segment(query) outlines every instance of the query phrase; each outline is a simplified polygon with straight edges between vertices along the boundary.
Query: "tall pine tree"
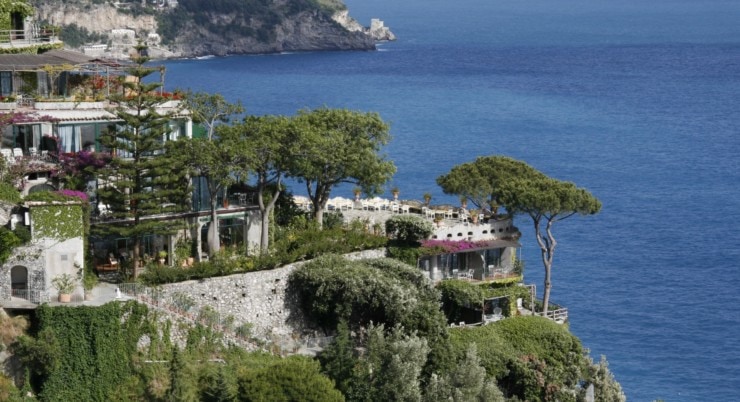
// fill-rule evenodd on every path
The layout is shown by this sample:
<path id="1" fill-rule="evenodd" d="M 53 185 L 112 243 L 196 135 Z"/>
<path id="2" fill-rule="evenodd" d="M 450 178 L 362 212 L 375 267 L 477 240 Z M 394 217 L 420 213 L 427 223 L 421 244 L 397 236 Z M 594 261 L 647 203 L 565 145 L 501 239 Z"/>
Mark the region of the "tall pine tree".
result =
<path id="1" fill-rule="evenodd" d="M 177 165 L 178 158 L 172 158 L 165 151 L 165 142 L 171 134 L 170 124 L 179 110 L 164 105 L 167 100 L 159 91 L 162 84 L 158 82 L 144 82 L 146 77 L 156 72 L 156 68 L 145 66 L 148 59 L 145 55 L 146 47 L 139 44 L 136 48 L 138 55 L 133 58 L 134 66 L 127 70 L 128 77 L 123 84 L 124 91 L 110 99 L 118 104 L 112 111 L 121 122 L 117 127 L 101 136 L 101 142 L 113 155 L 111 163 L 100 171 L 98 176 L 99 186 L 98 194 L 100 201 L 108 206 L 114 222 L 99 226 L 102 232 L 133 239 L 133 276 L 137 276 L 142 247 L 142 240 L 145 235 L 171 235 L 181 224 L 176 220 L 162 219 L 162 215 L 186 210 L 189 205 L 189 191 L 185 168 Z"/>

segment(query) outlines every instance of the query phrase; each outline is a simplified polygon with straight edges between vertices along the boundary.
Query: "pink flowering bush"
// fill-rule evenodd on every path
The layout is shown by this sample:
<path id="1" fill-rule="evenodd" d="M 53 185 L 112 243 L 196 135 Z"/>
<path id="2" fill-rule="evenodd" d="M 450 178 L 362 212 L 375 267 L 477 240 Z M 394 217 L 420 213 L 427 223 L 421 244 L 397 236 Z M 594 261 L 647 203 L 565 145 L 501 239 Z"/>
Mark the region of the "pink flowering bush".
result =
<path id="1" fill-rule="evenodd" d="M 461 240 L 431 240 L 425 240 L 421 242 L 422 253 L 427 255 L 442 254 L 448 254 L 457 253 L 480 248 L 487 246 L 487 241 L 483 240 L 479 241 Z"/>
<path id="2" fill-rule="evenodd" d="M 57 193 L 67 197 L 73 197 L 78 198 L 84 201 L 88 201 L 88 195 L 85 193 L 80 191 L 63 189 L 65 190 L 61 190 L 57 191 Z"/>

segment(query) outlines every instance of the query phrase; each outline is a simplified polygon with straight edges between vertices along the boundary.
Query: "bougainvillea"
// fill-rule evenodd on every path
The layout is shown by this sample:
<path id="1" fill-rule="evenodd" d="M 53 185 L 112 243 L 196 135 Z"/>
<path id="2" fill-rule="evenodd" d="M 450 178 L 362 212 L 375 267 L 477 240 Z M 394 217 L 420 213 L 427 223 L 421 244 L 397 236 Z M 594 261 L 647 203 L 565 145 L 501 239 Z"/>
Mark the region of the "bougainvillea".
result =
<path id="1" fill-rule="evenodd" d="M 80 199 L 84 201 L 88 201 L 88 197 L 86 193 L 80 191 L 72 190 L 68 190 L 64 189 L 66 190 L 61 190 L 56 193 L 58 193 L 67 197 L 75 197 Z"/>
<path id="2" fill-rule="evenodd" d="M 488 245 L 488 241 L 484 240 L 479 241 L 461 240 L 436 240 L 425 240 L 421 242 L 421 249 L 425 255 L 445 254 L 449 254 L 463 252 L 469 250 L 484 248 Z"/>
<path id="3" fill-rule="evenodd" d="M 70 189 L 83 190 L 86 186 L 88 181 L 92 180 L 95 171 L 107 165 L 110 161 L 112 157 L 108 153 L 84 151 L 73 153 L 65 153 L 59 155 L 60 170 L 53 175 L 63 181 L 66 187 Z"/>

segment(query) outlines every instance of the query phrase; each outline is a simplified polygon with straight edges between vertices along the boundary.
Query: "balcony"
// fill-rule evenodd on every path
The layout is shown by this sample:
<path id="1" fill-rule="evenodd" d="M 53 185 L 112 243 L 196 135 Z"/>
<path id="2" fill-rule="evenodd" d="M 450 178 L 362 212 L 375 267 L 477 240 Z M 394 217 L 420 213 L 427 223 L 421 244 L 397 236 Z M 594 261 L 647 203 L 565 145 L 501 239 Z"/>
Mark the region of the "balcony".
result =
<path id="1" fill-rule="evenodd" d="M 28 29 L 22 30 L 0 30 L 0 53 L 3 53 L 3 49 L 9 49 L 35 47 L 47 45 L 61 45 L 62 43 L 57 36 L 56 32 L 52 30 L 44 28 L 39 28 L 37 24 L 32 24 Z"/>

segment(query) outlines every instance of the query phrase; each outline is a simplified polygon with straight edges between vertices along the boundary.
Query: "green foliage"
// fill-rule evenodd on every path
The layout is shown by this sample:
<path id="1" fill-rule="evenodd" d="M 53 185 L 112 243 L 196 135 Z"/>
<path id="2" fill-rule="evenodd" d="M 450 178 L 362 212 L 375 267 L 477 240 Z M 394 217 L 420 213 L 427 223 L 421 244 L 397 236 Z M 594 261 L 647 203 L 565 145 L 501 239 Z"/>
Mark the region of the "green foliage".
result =
<path id="1" fill-rule="evenodd" d="M 432 376 L 425 390 L 425 401 L 432 401 L 481 401 L 504 402 L 505 398 L 496 385 L 495 380 L 487 376 L 485 368 L 481 366 L 475 343 L 471 344 L 450 372 Z"/>
<path id="2" fill-rule="evenodd" d="M 276 250 L 272 253 L 253 256 L 246 256 L 229 249 L 222 250 L 208 261 L 195 263 L 192 267 L 171 267 L 164 265 L 150 265 L 141 277 L 142 282 L 152 285 L 179 282 L 190 280 L 229 275 L 239 273 L 273 269 L 293 262 L 310 259 L 328 253 L 344 254 L 365 249 L 375 249 L 384 247 L 387 241 L 385 237 L 377 236 L 360 231 L 347 230 L 340 228 L 320 230 L 310 224 L 307 228 L 292 230 L 283 233 L 273 246 Z"/>
<path id="3" fill-rule="evenodd" d="M 243 177 L 250 175 L 254 177 L 257 196 L 257 201 L 262 217 L 270 216 L 283 190 L 282 181 L 296 155 L 302 152 L 296 139 L 296 128 L 293 120 L 286 117 L 265 115 L 267 116 L 247 116 L 242 123 L 219 131 L 219 136 L 236 152 L 237 164 L 236 174 Z M 260 249 L 263 253 L 268 251 L 269 243 L 269 220 L 263 218 L 261 228 Z"/>
<path id="4" fill-rule="evenodd" d="M 275 28 L 283 23 L 285 19 L 302 12 L 315 13 L 322 20 L 328 20 L 335 10 L 344 7 L 341 3 L 331 0 L 314 1 L 310 0 L 298 0 L 277 4 L 267 0 L 219 0 L 207 2 L 202 2 L 195 0 L 180 0 L 176 9 L 157 12 L 158 32 L 167 43 L 175 42 L 178 35 L 182 36 L 195 25 L 213 35 L 229 38 L 237 36 L 253 36 L 260 42 L 271 40 L 276 36 Z M 217 17 L 220 15 L 230 15 L 228 21 Z M 154 11 L 146 7 L 147 12 Z"/>
<path id="5" fill-rule="evenodd" d="M 0 264 L 5 263 L 12 253 L 14 249 L 22 244 L 21 240 L 16 234 L 5 227 L 0 227 Z"/>
<path id="6" fill-rule="evenodd" d="M 22 199 L 19 192 L 15 186 L 5 182 L 0 182 L 0 201 L 4 201 L 12 204 L 16 204 L 20 203 Z"/>
<path id="7" fill-rule="evenodd" d="M 306 315 L 327 330 L 334 329 L 340 320 L 345 320 L 354 327 L 365 326 L 371 322 L 383 323 L 389 326 L 402 325 L 406 330 L 413 331 L 418 330 L 420 334 L 436 337 L 444 332 L 445 322 L 438 308 L 438 294 L 415 268 L 390 259 L 351 261 L 335 255 L 324 255 L 310 262 L 293 272 L 289 279 L 289 289 L 296 292 Z"/>
<path id="8" fill-rule="evenodd" d="M 388 246 L 388 257 L 396 259 L 406 264 L 413 266 L 417 266 L 419 258 L 423 255 L 422 251 L 419 247 L 411 246 Z"/>
<path id="9" fill-rule="evenodd" d="M 448 280 L 440 282 L 436 286 L 441 294 L 442 308 L 449 322 L 458 322 L 464 320 L 464 311 L 467 309 L 481 309 L 484 299 L 507 296 L 510 311 L 504 311 L 504 315 L 508 317 L 516 315 L 516 299 L 522 298 L 525 304 L 532 300 L 528 288 L 520 286 L 516 283 L 503 285 L 498 283 L 486 284 L 477 284 L 459 280 Z"/>
<path id="10" fill-rule="evenodd" d="M 324 255 L 310 262 L 293 272 L 289 278 L 288 291 L 296 294 L 305 315 L 312 321 L 327 331 L 332 331 L 341 320 L 345 320 L 353 329 L 367 326 L 371 322 L 383 324 L 389 327 L 399 326 L 409 333 L 415 333 L 427 339 L 432 349 L 426 369 L 430 370 L 448 365 L 447 330 L 446 322 L 439 308 L 439 295 L 424 276 L 415 268 L 391 259 L 349 261 L 337 255 Z"/>
<path id="11" fill-rule="evenodd" d="M 21 244 L 25 244 L 31 241 L 32 238 L 30 230 L 28 226 L 22 225 L 16 225 L 16 227 L 13 231 L 13 233 L 17 236 L 21 243 Z"/>
<path id="12" fill-rule="evenodd" d="M 341 393 L 335 389 L 331 380 L 320 373 L 320 366 L 317 362 L 308 358 L 296 356 L 281 360 L 265 368 L 251 370 L 239 379 L 239 392 L 240 400 L 247 401 L 273 401 L 277 402 L 300 401 L 311 401 L 320 402 L 343 401 L 344 399 Z"/>
<path id="13" fill-rule="evenodd" d="M 375 113 L 364 113 L 340 109 L 321 108 L 301 111 L 294 119 L 296 139 L 294 145 L 301 150 L 300 157 L 292 158 L 289 168 L 290 175 L 305 183 L 313 206 L 314 216 L 321 227 L 323 211 L 334 187 L 344 183 L 350 183 L 362 188 L 364 194 L 372 196 L 380 193 L 383 185 L 388 181 L 396 170 L 395 166 L 381 150 L 390 141 L 389 126 Z"/>
<path id="14" fill-rule="evenodd" d="M 146 320 L 147 308 L 134 302 L 124 304 L 110 303 L 100 307 L 80 307 L 74 308 L 41 306 L 36 309 L 37 336 L 20 341 L 15 353 L 25 362 L 34 374 L 33 385 L 43 401 L 67 401 L 71 400 L 104 401 L 109 400 L 115 389 L 126 381 L 133 371 L 132 359 L 136 352 L 138 340 L 150 325 Z"/>
<path id="15" fill-rule="evenodd" d="M 54 288 L 57 289 L 60 294 L 70 294 L 75 288 L 77 283 L 75 277 L 68 273 L 64 273 L 53 278 L 51 282 Z"/>
<path id="16" fill-rule="evenodd" d="M 3 374 L 0 374 L 0 400 L 10 402 L 19 402 L 23 401 L 22 395 L 21 391 L 17 389 L 12 379 L 9 378 Z"/>
<path id="17" fill-rule="evenodd" d="M 427 220 L 419 216 L 408 214 L 396 215 L 385 221 L 385 230 L 387 235 L 394 239 L 401 245 L 411 246 L 420 244 L 421 241 L 426 239 L 433 234 L 434 229 L 431 223 Z"/>
<path id="18" fill-rule="evenodd" d="M 203 124 L 207 130 L 207 140 L 212 140 L 215 127 L 220 123 L 228 123 L 234 115 L 244 113 L 244 108 L 240 101 L 232 104 L 226 101 L 222 95 L 218 94 L 211 94 L 203 92 L 192 92 L 190 91 L 186 93 L 184 101 L 186 109 L 190 111 L 194 123 Z"/>
<path id="19" fill-rule="evenodd" d="M 351 338 L 347 326 L 342 323 L 338 328 L 338 333 L 334 343 L 328 347 L 319 357 L 327 374 L 333 379 L 349 401 L 376 401 L 380 400 L 415 401 L 421 400 L 422 371 L 429 353 L 429 348 L 425 339 L 406 332 L 403 328 L 397 327 L 387 331 L 383 325 L 369 325 L 366 336 Z M 364 353 L 355 353 L 360 348 Z"/>
<path id="20" fill-rule="evenodd" d="M 57 49 L 62 49 L 64 45 L 60 42 L 55 43 L 47 43 L 20 47 L 0 48 L 0 54 L 40 54 L 50 50 Z"/>
<path id="21" fill-rule="evenodd" d="M 328 213 L 324 214 L 323 219 L 323 225 L 324 229 L 329 229 L 327 230 L 336 229 L 342 227 L 344 223 L 344 219 L 343 215 L 341 211 L 333 211 Z"/>
<path id="22" fill-rule="evenodd" d="M 103 203 L 109 206 L 112 217 L 125 223 L 116 223 L 100 226 L 101 231 L 123 237 L 132 237 L 134 242 L 132 261 L 138 265 L 140 258 L 139 252 L 143 235 L 170 234 L 182 223 L 175 220 L 141 219 L 156 214 L 179 212 L 187 208 L 190 196 L 187 183 L 187 169 L 170 153 L 166 152 L 162 139 L 169 135 L 169 122 L 174 119 L 174 111 L 163 114 L 156 108 L 168 100 L 157 93 L 161 83 L 145 79 L 157 70 L 146 65 L 147 57 L 133 57 L 134 64 L 126 72 L 137 80 L 123 82 L 124 92 L 113 99 L 119 103 L 113 112 L 122 124 L 102 135 L 99 140 L 108 149 L 116 150 L 116 155 L 107 166 L 100 171 L 100 177 L 116 178 L 98 189 L 98 196 Z M 136 50 L 141 54 L 147 47 L 137 45 Z"/>
<path id="23" fill-rule="evenodd" d="M 579 382 L 583 379 L 587 363 L 582 347 L 578 339 L 568 332 L 567 328 L 541 317 L 528 316 L 511 318 L 480 327 L 469 327 L 451 330 L 450 334 L 451 344 L 457 355 L 462 355 L 471 343 L 476 344 L 481 361 L 488 374 L 496 379 L 505 394 L 532 401 L 558 400 L 575 401 L 575 395 Z"/>
<path id="24" fill-rule="evenodd" d="M 623 402 L 627 400 L 621 386 L 615 379 L 613 375 L 609 369 L 606 357 L 602 355 L 599 363 L 594 363 L 589 357 L 588 378 L 583 386 L 580 397 L 585 397 L 585 392 L 589 385 L 593 385 L 594 389 L 594 402 Z"/>
<path id="25" fill-rule="evenodd" d="M 460 196 L 461 202 L 468 199 L 479 209 L 486 208 L 490 205 L 499 205 L 499 186 L 515 178 L 530 177 L 545 177 L 540 172 L 523 162 L 505 156 L 487 156 L 478 158 L 474 161 L 455 166 L 448 173 L 437 178 L 437 182 L 445 194 L 452 194 Z"/>
<path id="26" fill-rule="evenodd" d="M 76 48 L 86 44 L 92 43 L 107 42 L 107 37 L 106 35 L 88 31 L 85 27 L 81 27 L 74 23 L 62 26 L 59 35 L 60 39 L 69 47 Z"/>
<path id="27" fill-rule="evenodd" d="M 36 236 L 40 238 L 46 237 L 61 240 L 71 239 L 84 236 L 84 218 L 82 205 L 52 205 L 34 206 L 32 210 L 32 223 Z"/>

